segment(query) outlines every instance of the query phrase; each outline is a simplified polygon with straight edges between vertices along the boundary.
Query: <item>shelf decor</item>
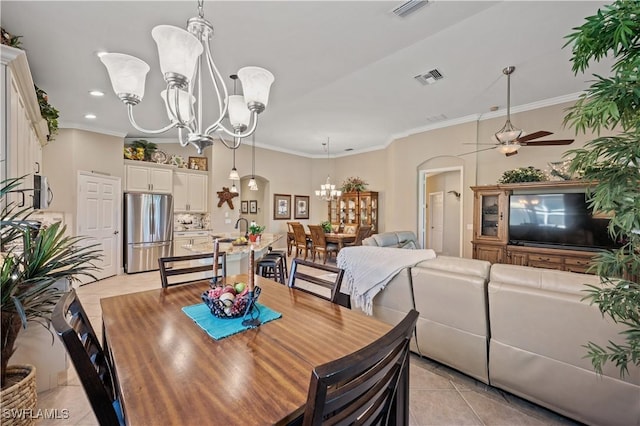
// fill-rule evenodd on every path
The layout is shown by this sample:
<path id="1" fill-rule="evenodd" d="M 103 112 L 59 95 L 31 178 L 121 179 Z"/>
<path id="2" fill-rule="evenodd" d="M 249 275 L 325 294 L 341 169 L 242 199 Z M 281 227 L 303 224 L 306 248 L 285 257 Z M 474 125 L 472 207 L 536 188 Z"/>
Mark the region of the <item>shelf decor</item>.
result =
<path id="1" fill-rule="evenodd" d="M 358 177 L 348 177 L 342 184 L 342 192 L 361 192 L 366 191 L 368 183 L 362 179 Z"/>
<path id="2" fill-rule="evenodd" d="M 505 171 L 501 177 L 497 182 L 502 184 L 509 183 L 534 182 L 539 182 L 548 180 L 545 174 L 540 170 L 531 166 L 521 168 Z"/>

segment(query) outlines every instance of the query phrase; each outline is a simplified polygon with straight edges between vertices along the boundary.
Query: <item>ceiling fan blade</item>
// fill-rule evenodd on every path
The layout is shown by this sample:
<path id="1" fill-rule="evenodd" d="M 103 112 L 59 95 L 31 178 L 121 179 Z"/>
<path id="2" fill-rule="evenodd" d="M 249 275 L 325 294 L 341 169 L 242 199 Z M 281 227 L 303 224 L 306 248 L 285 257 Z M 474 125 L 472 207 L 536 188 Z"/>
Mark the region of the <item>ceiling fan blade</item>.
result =
<path id="1" fill-rule="evenodd" d="M 505 153 L 505 156 L 508 157 L 518 154 L 518 153 L 517 149 L 516 151 L 507 153 Z"/>
<path id="2" fill-rule="evenodd" d="M 574 139 L 565 139 L 561 140 L 551 140 L 533 141 L 526 143 L 520 143 L 524 146 L 546 146 L 567 145 L 573 143 Z"/>
<path id="3" fill-rule="evenodd" d="M 497 146 L 500 144 L 496 143 L 479 143 L 474 142 L 470 143 L 463 143 L 463 145 L 478 145 Z"/>
<path id="4" fill-rule="evenodd" d="M 497 148 L 497 146 L 492 146 L 494 147 L 480 149 L 480 150 L 473 151 L 460 154 L 457 154 L 458 157 L 466 155 L 480 152 L 490 150 Z"/>
<path id="5" fill-rule="evenodd" d="M 520 143 L 525 142 L 553 134 L 552 132 L 544 131 L 538 131 L 523 136 L 517 139 L 515 140 Z"/>

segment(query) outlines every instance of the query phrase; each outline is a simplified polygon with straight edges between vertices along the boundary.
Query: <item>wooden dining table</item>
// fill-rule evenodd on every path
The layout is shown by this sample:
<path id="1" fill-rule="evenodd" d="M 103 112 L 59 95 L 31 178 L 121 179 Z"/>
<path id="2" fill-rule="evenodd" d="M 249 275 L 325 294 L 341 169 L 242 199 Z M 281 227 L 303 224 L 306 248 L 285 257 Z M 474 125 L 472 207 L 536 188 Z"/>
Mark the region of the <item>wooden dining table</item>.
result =
<path id="1" fill-rule="evenodd" d="M 209 288 L 208 281 L 160 289 L 135 293 L 101 299 L 105 346 L 114 364 L 118 390 L 127 425 L 204 425 L 208 424 L 243 425 L 287 424 L 299 418 L 304 412 L 311 375 L 314 367 L 356 351 L 377 339 L 390 330 L 391 326 L 373 318 L 256 275 L 256 284 L 261 287 L 260 303 L 282 314 L 280 318 L 220 340 L 214 340 L 180 309 L 186 306 L 201 303 L 200 295 Z M 247 282 L 247 274 L 225 278 L 228 283 Z M 400 412 L 408 414 L 408 405 Z"/>
<path id="2" fill-rule="evenodd" d="M 343 248 L 346 243 L 350 243 L 356 241 L 356 234 L 348 233 L 337 233 L 329 232 L 325 234 L 325 238 L 326 242 L 330 243 L 334 243 L 338 245 L 339 250 Z M 311 235 L 308 231 L 306 234 L 308 239 L 311 240 Z"/>

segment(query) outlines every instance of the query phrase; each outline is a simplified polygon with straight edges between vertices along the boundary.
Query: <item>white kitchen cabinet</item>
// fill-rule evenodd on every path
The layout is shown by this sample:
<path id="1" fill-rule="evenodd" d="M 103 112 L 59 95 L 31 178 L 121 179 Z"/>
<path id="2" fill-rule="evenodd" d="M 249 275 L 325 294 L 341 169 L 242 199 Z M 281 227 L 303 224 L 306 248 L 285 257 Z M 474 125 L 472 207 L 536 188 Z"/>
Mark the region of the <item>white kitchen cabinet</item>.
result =
<path id="1" fill-rule="evenodd" d="M 28 175 L 22 186 L 26 188 L 33 188 L 33 174 L 40 172 L 42 154 L 41 147 L 47 143 L 48 128 L 45 121 L 41 116 L 32 78 L 26 57 L 25 51 L 2 45 L 1 53 L 0 82 L 2 89 L 0 93 L 0 115 L 1 121 L 0 126 L 3 130 L 0 134 L 0 159 L 1 165 L 0 180 Z"/>
<path id="2" fill-rule="evenodd" d="M 208 201 L 208 175 L 206 172 L 186 171 L 175 171 L 173 183 L 174 207 L 174 212 L 206 213 Z"/>
<path id="3" fill-rule="evenodd" d="M 193 254 L 197 254 L 196 253 L 185 248 L 184 246 L 191 246 L 195 245 L 204 244 L 212 241 L 207 231 L 187 231 L 183 232 L 174 232 L 174 256 L 181 256 Z"/>
<path id="4" fill-rule="evenodd" d="M 125 161 L 125 185 L 126 191 L 131 192 L 173 193 L 173 167 L 168 165 L 149 165 L 131 164 Z"/>

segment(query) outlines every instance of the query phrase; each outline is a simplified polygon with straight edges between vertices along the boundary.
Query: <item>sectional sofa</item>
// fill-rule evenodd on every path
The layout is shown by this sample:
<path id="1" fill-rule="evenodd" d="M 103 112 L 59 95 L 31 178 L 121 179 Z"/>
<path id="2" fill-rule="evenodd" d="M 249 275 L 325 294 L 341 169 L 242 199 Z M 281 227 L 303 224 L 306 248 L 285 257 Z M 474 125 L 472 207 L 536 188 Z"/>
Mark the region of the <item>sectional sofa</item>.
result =
<path id="1" fill-rule="evenodd" d="M 493 264 L 478 260 L 441 256 L 401 270 L 373 300 L 373 316 L 394 325 L 414 306 L 420 313 L 417 328 L 417 336 L 412 343 L 412 350 L 454 368 L 480 381 L 505 390 L 586 424 L 603 425 L 640 425 L 640 369 L 630 366 L 628 374 L 622 379 L 615 365 L 607 365 L 602 375 L 595 373 L 583 345 L 590 341 L 606 346 L 609 340 L 623 342 L 619 333 L 623 327 L 602 316 L 597 307 L 581 300 L 585 295 L 585 283 L 598 284 L 598 278 L 590 275 L 511 265 Z"/>

